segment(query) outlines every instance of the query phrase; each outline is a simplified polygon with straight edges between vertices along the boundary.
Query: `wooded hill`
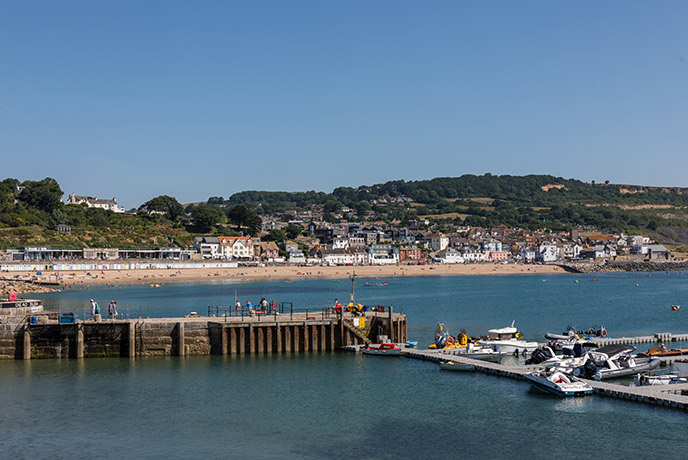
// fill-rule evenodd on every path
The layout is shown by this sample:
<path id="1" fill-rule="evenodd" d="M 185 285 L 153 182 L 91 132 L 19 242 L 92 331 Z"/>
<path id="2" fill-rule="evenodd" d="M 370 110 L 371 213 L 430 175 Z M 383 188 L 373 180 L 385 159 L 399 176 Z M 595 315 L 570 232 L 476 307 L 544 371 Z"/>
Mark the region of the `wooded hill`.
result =
<path id="1" fill-rule="evenodd" d="M 437 222 L 481 226 L 507 225 L 535 229 L 561 230 L 576 226 L 631 233 L 652 232 L 665 242 L 679 244 L 688 242 L 684 229 L 688 229 L 688 188 L 589 183 L 547 175 L 507 176 L 488 175 L 467 175 L 418 181 L 399 180 L 368 186 L 335 188 L 332 193 L 316 192 L 293 192 L 246 191 L 234 194 L 226 200 L 216 197 L 210 199 L 208 203 L 229 205 L 242 204 L 252 207 L 260 214 L 280 214 L 288 211 L 321 206 L 327 219 L 336 220 L 336 215 L 343 214 L 342 209 L 352 209 L 360 216 L 373 211 L 377 219 L 389 221 L 398 220 L 404 223 L 416 217 L 424 217 Z M 411 202 L 399 201 L 400 198 L 410 198 Z"/>

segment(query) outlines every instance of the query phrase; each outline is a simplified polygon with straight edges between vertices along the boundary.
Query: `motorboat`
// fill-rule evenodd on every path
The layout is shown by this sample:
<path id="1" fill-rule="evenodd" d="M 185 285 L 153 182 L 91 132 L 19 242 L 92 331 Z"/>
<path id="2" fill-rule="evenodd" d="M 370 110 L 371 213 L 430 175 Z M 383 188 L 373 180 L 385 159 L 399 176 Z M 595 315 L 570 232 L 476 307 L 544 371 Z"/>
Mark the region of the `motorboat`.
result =
<path id="1" fill-rule="evenodd" d="M 501 360 L 507 353 L 502 351 L 497 351 L 491 347 L 487 347 L 475 346 L 471 343 L 469 343 L 464 350 L 459 350 L 454 353 L 458 356 L 465 357 L 475 359 L 492 362 L 497 362 Z"/>
<path id="2" fill-rule="evenodd" d="M 589 378 L 600 380 L 631 375 L 655 369 L 661 364 L 661 360 L 657 358 L 644 358 L 631 354 L 636 348 L 631 345 L 608 345 L 587 353 L 587 359 L 583 367 L 584 374 Z"/>
<path id="3" fill-rule="evenodd" d="M 452 361 L 442 361 L 438 363 L 441 370 L 457 371 L 470 372 L 474 371 L 475 369 L 474 365 L 470 364 L 461 363 Z"/>
<path id="4" fill-rule="evenodd" d="M 673 373 L 665 374 L 638 373 L 634 378 L 634 382 L 636 386 L 665 385 L 684 383 L 688 383 L 688 360 L 674 362 L 673 367 Z"/>
<path id="5" fill-rule="evenodd" d="M 416 340 L 409 340 L 405 342 L 405 346 L 408 348 L 416 348 L 418 343 Z"/>
<path id="6" fill-rule="evenodd" d="M 669 349 L 662 344 L 661 346 L 649 348 L 646 352 L 637 353 L 639 357 L 662 357 L 675 356 L 688 355 L 688 348 L 673 348 Z"/>
<path id="7" fill-rule="evenodd" d="M 398 346 L 393 343 L 382 343 L 377 346 L 372 346 L 368 344 L 361 348 L 361 353 L 371 355 L 390 356 L 400 356 L 401 350 Z"/>
<path id="8" fill-rule="evenodd" d="M 488 337 L 478 339 L 477 343 L 480 345 L 493 347 L 495 351 L 513 354 L 531 352 L 538 348 L 539 344 L 536 342 L 529 342 L 521 340 L 522 334 L 514 326 L 514 321 L 511 326 L 503 328 L 488 330 Z"/>
<path id="9" fill-rule="evenodd" d="M 539 371 L 525 374 L 524 377 L 537 389 L 563 397 L 568 396 L 578 396 L 589 395 L 593 393 L 593 388 L 588 384 L 573 376 L 565 374 L 557 370 Z"/>

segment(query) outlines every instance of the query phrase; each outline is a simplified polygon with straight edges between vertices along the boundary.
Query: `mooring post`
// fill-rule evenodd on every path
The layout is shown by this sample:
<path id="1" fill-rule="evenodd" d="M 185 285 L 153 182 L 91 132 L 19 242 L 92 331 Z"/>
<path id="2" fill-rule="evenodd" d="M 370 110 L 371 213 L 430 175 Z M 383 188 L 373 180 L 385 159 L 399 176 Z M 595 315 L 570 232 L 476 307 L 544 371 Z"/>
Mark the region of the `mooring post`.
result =
<path id="1" fill-rule="evenodd" d="M 76 359 L 84 359 L 84 337 L 83 324 L 79 324 L 78 322 L 75 324 L 76 328 Z"/>
<path id="2" fill-rule="evenodd" d="M 130 358 L 134 358 L 136 353 L 135 344 L 135 332 L 136 326 L 134 321 L 130 320 L 128 323 L 128 345 L 127 356 Z"/>
<path id="3" fill-rule="evenodd" d="M 25 326 L 23 334 L 23 359 L 26 360 L 30 360 L 31 358 L 31 338 L 28 326 Z"/>
<path id="4" fill-rule="evenodd" d="M 393 307 L 389 305 L 389 341 L 392 343 L 396 342 L 395 341 L 394 327 L 393 316 Z"/>
<path id="5" fill-rule="evenodd" d="M 177 352 L 177 356 L 183 356 L 185 355 L 184 326 L 184 322 L 178 322 L 176 326 L 177 334 L 176 340 Z"/>

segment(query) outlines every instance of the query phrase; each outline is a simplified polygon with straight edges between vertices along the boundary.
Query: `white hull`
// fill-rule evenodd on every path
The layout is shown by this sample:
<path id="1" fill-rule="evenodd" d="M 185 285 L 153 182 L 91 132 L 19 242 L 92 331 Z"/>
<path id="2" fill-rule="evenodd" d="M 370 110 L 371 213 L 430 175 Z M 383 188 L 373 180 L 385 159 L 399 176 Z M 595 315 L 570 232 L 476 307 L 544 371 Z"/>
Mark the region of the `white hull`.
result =
<path id="1" fill-rule="evenodd" d="M 516 352 L 523 353 L 524 351 L 529 353 L 538 348 L 539 344 L 536 342 L 529 342 L 516 340 L 498 341 L 487 340 L 478 342 L 480 345 L 492 347 L 495 351 L 509 354 L 513 354 Z"/>
<path id="2" fill-rule="evenodd" d="M 525 378 L 535 387 L 540 390 L 560 396 L 578 396 L 593 394 L 593 388 L 588 384 L 569 376 L 558 376 L 556 372 L 550 376 L 545 375 L 537 372 L 525 374 Z"/>
<path id="3" fill-rule="evenodd" d="M 400 350 L 384 350 L 368 349 L 362 348 L 361 351 L 364 354 L 370 355 L 385 356 L 400 356 Z"/>
<path id="4" fill-rule="evenodd" d="M 438 364 L 442 370 L 457 371 L 470 372 L 475 370 L 474 365 L 468 364 L 459 363 L 451 362 L 443 362 Z"/>
<path id="5" fill-rule="evenodd" d="M 496 362 L 500 361 L 502 357 L 506 355 L 506 353 L 496 352 L 495 350 L 490 352 L 476 352 L 472 353 L 468 352 L 464 353 L 458 353 L 458 356 L 486 361 L 492 362 Z"/>

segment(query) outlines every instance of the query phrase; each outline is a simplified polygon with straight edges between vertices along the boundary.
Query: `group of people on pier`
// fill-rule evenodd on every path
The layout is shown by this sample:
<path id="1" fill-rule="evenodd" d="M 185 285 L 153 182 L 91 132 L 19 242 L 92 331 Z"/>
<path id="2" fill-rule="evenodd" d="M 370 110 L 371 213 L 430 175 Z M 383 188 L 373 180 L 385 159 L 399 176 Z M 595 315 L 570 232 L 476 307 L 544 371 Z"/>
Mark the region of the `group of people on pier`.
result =
<path id="1" fill-rule="evenodd" d="M 254 309 L 253 305 L 250 300 L 246 301 L 245 305 L 250 315 L 254 314 L 256 311 L 260 311 L 263 314 L 272 314 L 277 312 L 276 309 L 275 301 L 268 302 L 266 298 L 262 297 L 256 306 L 260 308 Z M 237 310 L 241 310 L 242 306 L 240 301 L 236 300 L 235 306 Z"/>
<path id="2" fill-rule="evenodd" d="M 91 319 L 95 319 L 100 318 L 101 312 L 100 305 L 92 299 L 90 299 Z M 118 314 L 117 309 L 117 303 L 112 299 L 108 306 L 108 319 L 116 319 Z"/>

